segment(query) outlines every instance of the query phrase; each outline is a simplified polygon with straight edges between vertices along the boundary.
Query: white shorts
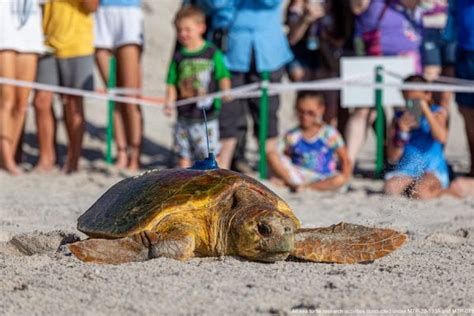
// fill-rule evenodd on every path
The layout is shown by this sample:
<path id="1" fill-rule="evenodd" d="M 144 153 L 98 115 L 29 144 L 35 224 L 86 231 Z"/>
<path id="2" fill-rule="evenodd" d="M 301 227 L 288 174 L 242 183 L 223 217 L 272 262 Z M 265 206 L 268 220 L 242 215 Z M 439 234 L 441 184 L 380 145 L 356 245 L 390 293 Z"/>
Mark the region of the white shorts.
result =
<path id="1" fill-rule="evenodd" d="M 95 14 L 95 48 L 111 49 L 115 49 L 122 46 L 130 44 L 135 44 L 141 46 L 144 44 L 144 23 L 142 11 L 140 7 L 128 6 L 99 6 L 99 7 Z"/>
<path id="2" fill-rule="evenodd" d="M 42 54 L 44 51 L 44 40 L 41 21 L 41 10 L 38 4 L 37 0 L 0 0 L 0 50 L 13 50 L 22 53 L 35 53 Z"/>
<path id="3" fill-rule="evenodd" d="M 293 164 L 290 158 L 282 154 L 280 157 L 286 170 L 288 171 L 292 181 L 294 184 L 299 185 L 307 184 L 324 180 L 333 176 L 333 174 L 327 175 L 321 174 L 309 169 L 304 168 Z"/>

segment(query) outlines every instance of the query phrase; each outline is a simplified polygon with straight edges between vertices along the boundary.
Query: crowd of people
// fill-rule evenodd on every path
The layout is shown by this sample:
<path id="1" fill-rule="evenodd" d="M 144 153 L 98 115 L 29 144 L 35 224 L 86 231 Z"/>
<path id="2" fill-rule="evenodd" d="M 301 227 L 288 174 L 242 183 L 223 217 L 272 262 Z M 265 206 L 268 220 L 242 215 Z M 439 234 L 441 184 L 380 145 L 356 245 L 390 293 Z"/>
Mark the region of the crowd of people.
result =
<path id="1" fill-rule="evenodd" d="M 219 99 L 204 99 L 196 103 L 175 107 L 176 101 L 263 81 L 280 82 L 285 75 L 294 82 L 339 77 L 339 59 L 344 56 L 410 56 L 417 73 L 404 80 L 410 83 L 428 83 L 447 77 L 474 80 L 474 1 L 463 0 L 185 0 L 174 21 L 177 41 L 170 61 L 166 84 L 165 115 L 177 114 L 174 136 L 174 149 L 178 167 L 189 167 L 194 161 L 207 155 L 207 137 L 220 166 L 247 173 L 253 172 L 246 158 L 247 116 L 251 117 L 256 138 L 260 127 L 260 102 L 258 98 L 236 99 L 226 96 Z M 117 87 L 128 88 L 132 97 L 141 89 L 141 56 L 144 43 L 143 13 L 140 0 L 9 0 L 0 2 L 0 77 L 17 79 L 92 91 L 94 59 L 104 84 L 109 82 L 109 57 L 115 55 L 117 62 Z M 346 190 L 357 165 L 357 157 L 376 115 L 373 108 L 361 107 L 351 111 L 340 107 L 340 91 L 300 91 L 295 100 L 296 126 L 283 134 L 278 129 L 279 96 L 270 96 L 265 149 L 272 180 L 296 192 L 307 188 L 317 190 Z M 392 195 L 404 194 L 420 199 L 437 197 L 443 194 L 464 195 L 474 190 L 474 93 L 457 93 L 455 99 L 464 120 L 470 153 L 470 170 L 466 177 L 455 178 L 444 153 L 448 133 L 450 109 L 454 96 L 449 92 L 403 91 L 406 106 L 394 109 L 394 118 L 386 129 L 386 158 L 385 193 Z M 29 95 L 33 93 L 39 149 L 38 172 L 47 172 L 57 164 L 55 141 L 56 121 L 52 110 L 53 92 L 0 84 L 0 167 L 13 175 L 20 174 L 22 135 Z M 143 130 L 142 113 L 138 105 L 119 103 L 114 112 L 114 128 L 117 153 L 115 167 L 139 170 Z M 68 150 L 63 169 L 66 174 L 78 171 L 85 123 L 83 100 L 80 96 L 61 95 L 68 138 Z"/>

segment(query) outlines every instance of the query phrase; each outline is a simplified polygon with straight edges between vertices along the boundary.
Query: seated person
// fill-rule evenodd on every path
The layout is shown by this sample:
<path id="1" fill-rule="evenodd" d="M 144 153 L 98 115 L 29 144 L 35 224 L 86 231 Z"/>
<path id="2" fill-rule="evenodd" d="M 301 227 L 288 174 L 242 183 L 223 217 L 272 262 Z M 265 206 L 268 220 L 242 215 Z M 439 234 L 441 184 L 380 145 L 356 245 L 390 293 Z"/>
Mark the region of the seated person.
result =
<path id="1" fill-rule="evenodd" d="M 322 191 L 336 190 L 344 186 L 349 181 L 351 173 L 351 167 L 344 142 L 338 131 L 331 126 L 324 123 L 322 119 L 325 111 L 325 105 L 321 94 L 313 91 L 303 91 L 298 94 L 295 107 L 298 120 L 298 127 L 294 128 L 287 132 L 284 138 L 284 144 L 283 153 L 274 151 L 268 154 L 269 165 L 276 178 L 287 186 L 293 191 L 300 191 L 306 188 Z M 337 159 L 340 159 L 341 171 L 336 171 Z"/>
<path id="2" fill-rule="evenodd" d="M 446 109 L 438 105 L 429 104 L 432 96 L 431 92 L 415 90 L 402 91 L 407 105 L 405 109 L 397 109 L 389 131 L 388 161 L 395 165 L 394 170 L 387 173 L 384 190 L 386 194 L 393 195 L 406 194 L 411 197 L 419 199 L 426 199 L 438 197 L 449 187 L 449 175 L 448 166 L 443 152 L 443 148 L 448 136 L 447 120 L 448 116 Z M 419 75 L 413 75 L 404 80 L 405 83 L 427 83 L 426 79 Z"/>

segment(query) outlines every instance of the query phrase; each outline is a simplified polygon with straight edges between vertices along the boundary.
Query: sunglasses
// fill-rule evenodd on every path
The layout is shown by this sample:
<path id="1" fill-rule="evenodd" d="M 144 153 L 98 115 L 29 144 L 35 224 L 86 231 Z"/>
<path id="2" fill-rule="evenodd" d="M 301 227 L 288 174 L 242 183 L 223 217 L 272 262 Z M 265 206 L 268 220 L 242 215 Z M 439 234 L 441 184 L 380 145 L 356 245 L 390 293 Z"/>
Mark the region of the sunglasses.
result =
<path id="1" fill-rule="evenodd" d="M 318 113 L 314 111 L 308 110 L 306 110 L 298 109 L 297 112 L 298 115 L 305 116 L 309 116 L 314 117 L 318 116 Z"/>

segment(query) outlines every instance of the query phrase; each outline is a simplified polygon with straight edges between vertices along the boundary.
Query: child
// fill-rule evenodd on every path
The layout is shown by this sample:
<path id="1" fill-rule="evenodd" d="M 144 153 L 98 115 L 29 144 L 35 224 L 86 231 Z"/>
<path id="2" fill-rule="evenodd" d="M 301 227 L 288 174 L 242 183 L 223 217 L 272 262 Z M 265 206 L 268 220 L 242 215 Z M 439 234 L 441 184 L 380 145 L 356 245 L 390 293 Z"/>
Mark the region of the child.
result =
<path id="1" fill-rule="evenodd" d="M 400 195 L 407 192 L 409 196 L 419 199 L 427 199 L 440 196 L 449 186 L 449 178 L 448 167 L 443 152 L 443 148 L 448 136 L 447 121 L 448 114 L 445 108 L 437 105 L 430 105 L 431 93 L 417 90 L 407 90 L 402 93 L 407 103 L 407 109 L 397 110 L 389 131 L 391 141 L 388 145 L 388 161 L 395 164 L 395 169 L 387 174 L 384 190 L 386 194 L 395 195 Z M 404 82 L 409 83 L 427 83 L 426 79 L 419 75 L 407 77 Z"/>
<path id="2" fill-rule="evenodd" d="M 269 164 L 276 176 L 280 179 L 293 191 L 299 191 L 306 188 L 322 191 L 329 191 L 336 190 L 344 186 L 350 180 L 351 167 L 344 142 L 338 131 L 331 126 L 324 123 L 322 119 L 325 111 L 325 105 L 322 97 L 318 92 L 308 91 L 298 93 L 296 104 L 296 111 L 298 118 L 299 126 L 287 132 L 284 139 L 284 155 L 272 151 L 268 156 Z M 337 158 L 341 166 L 341 172 L 336 171 Z"/>
<path id="3" fill-rule="evenodd" d="M 175 20 L 175 25 L 178 37 L 178 41 L 182 47 L 176 51 L 171 62 L 168 73 L 165 110 L 167 114 L 171 114 L 171 105 L 177 100 L 203 95 L 219 90 L 230 90 L 230 74 L 225 66 L 223 55 L 214 45 L 204 40 L 203 35 L 206 29 L 204 12 L 192 6 L 186 6 L 177 13 Z M 178 116 L 175 131 L 175 149 L 179 159 L 178 166 L 182 168 L 190 167 L 193 160 L 207 158 L 206 131 L 210 140 L 210 152 L 217 152 L 219 143 L 218 111 L 219 101 L 210 99 L 193 104 L 177 107 Z M 203 109 L 205 110 L 208 121 L 206 130 L 204 122 Z"/>

